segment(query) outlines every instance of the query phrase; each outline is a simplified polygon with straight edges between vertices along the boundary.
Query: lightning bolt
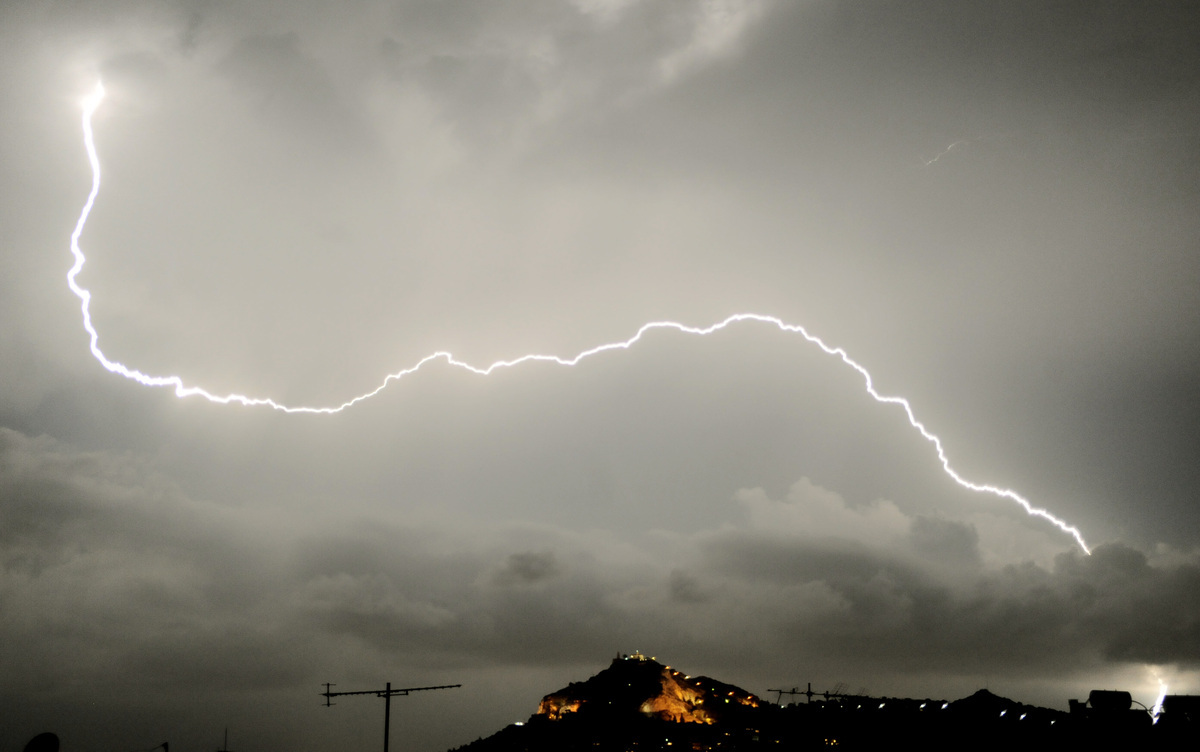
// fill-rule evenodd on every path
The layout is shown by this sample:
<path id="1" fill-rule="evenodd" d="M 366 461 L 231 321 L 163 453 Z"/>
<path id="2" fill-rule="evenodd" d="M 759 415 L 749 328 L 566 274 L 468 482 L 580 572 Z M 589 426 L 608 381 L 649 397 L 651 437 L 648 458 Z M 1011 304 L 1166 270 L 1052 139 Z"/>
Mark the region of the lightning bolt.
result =
<path id="1" fill-rule="evenodd" d="M 1157 672 L 1152 672 L 1158 684 L 1159 688 L 1159 693 L 1153 706 L 1150 711 L 1152 719 L 1152 723 L 1156 725 L 1159 721 L 1163 706 L 1168 690 L 1168 684 L 1159 676 Z"/>
<path id="2" fill-rule="evenodd" d="M 609 351 L 628 350 L 649 332 L 660 329 L 674 330 L 683 334 L 706 336 L 736 324 L 749 322 L 772 325 L 786 333 L 797 334 L 829 355 L 836 357 L 862 377 L 867 393 L 879 403 L 898 405 L 905 413 L 911 426 L 933 445 L 944 472 L 959 485 L 971 491 L 997 496 L 1017 503 L 1031 516 L 1042 518 L 1072 537 L 1085 553 L 1091 553 L 1079 529 L 1032 503 L 1012 489 L 973 482 L 963 477 L 952 468 L 940 439 L 917 419 L 908 400 L 899 396 L 884 395 L 876 390 L 871 374 L 840 347 L 832 347 L 800 325 L 786 323 L 777 317 L 753 313 L 738 313 L 705 327 L 695 327 L 672 321 L 654 321 L 644 324 L 628 339 L 598 345 L 569 357 L 547 354 L 528 354 L 509 360 L 498 360 L 486 366 L 477 366 L 458 359 L 449 351 L 438 351 L 426 356 L 409 367 L 387 375 L 377 387 L 337 405 L 320 407 L 286 405 L 269 398 L 255 397 L 234 393 L 218 395 L 198 386 L 188 386 L 180 376 L 152 376 L 109 359 L 98 346 L 99 336 L 90 317 L 91 292 L 77 284 L 76 278 L 86 262 L 79 241 L 99 191 L 101 172 L 93 135 L 92 118 L 106 94 L 101 82 L 83 102 L 82 125 L 86 150 L 93 174 L 92 187 L 70 239 L 70 248 L 75 260 L 67 275 L 68 286 L 80 300 L 84 328 L 90 336 L 90 351 L 106 370 L 150 387 L 173 387 L 178 398 L 198 396 L 217 404 L 238 404 L 248 407 L 268 407 L 286 413 L 337 414 L 380 393 L 392 383 L 416 372 L 431 362 L 440 360 L 451 366 L 482 376 L 531 362 L 544 362 L 573 367 L 586 359 Z"/>
<path id="3" fill-rule="evenodd" d="M 952 143 L 931 159 L 924 161 L 924 166 L 929 167 L 936 162 L 949 153 L 957 147 L 968 143 L 971 139 L 965 139 L 961 140 L 958 140 Z"/>

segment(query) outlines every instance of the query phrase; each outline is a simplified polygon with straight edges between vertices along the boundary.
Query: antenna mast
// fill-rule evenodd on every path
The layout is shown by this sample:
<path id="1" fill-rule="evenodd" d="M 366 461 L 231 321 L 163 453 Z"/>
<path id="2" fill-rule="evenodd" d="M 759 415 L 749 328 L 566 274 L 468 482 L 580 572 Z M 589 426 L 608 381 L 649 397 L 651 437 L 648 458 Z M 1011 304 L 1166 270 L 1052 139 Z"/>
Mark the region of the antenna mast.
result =
<path id="1" fill-rule="evenodd" d="M 460 688 L 462 684 L 401 688 L 393 689 L 389 681 L 384 690 L 373 690 L 338 692 L 332 692 L 331 687 L 336 685 L 329 683 L 325 683 L 325 691 L 320 695 L 326 698 L 326 707 L 332 706 L 330 699 L 337 696 L 360 695 L 374 695 L 385 699 L 385 710 L 384 729 L 383 752 L 388 752 L 390 731 L 390 701 L 392 696 L 406 696 L 412 692 L 456 688 Z"/>

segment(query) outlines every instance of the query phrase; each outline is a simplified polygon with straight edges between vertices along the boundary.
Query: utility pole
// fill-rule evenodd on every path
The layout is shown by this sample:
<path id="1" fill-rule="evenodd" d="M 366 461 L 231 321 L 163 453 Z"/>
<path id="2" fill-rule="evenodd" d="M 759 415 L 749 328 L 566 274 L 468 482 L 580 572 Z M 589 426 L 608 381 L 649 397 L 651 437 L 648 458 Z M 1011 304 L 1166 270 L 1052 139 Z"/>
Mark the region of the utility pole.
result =
<path id="1" fill-rule="evenodd" d="M 326 698 L 326 707 L 332 706 L 330 699 L 337 696 L 358 695 L 374 695 L 385 699 L 385 710 L 384 729 L 383 752 L 388 752 L 390 731 L 390 700 L 392 696 L 406 696 L 412 692 L 456 688 L 460 688 L 462 684 L 401 688 L 393 689 L 389 681 L 384 690 L 374 690 L 339 692 L 331 692 L 330 688 L 336 685 L 329 683 L 325 683 L 326 692 L 320 694 Z"/>

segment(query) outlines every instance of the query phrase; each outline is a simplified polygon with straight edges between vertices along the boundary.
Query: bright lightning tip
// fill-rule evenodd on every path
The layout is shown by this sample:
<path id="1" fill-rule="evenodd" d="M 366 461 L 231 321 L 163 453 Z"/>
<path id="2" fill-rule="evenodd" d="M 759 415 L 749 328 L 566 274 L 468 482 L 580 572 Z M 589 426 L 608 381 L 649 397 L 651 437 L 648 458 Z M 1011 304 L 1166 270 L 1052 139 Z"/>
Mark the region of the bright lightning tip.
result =
<path id="1" fill-rule="evenodd" d="M 84 98 L 82 102 L 84 109 L 91 112 L 95 110 L 103 99 L 106 93 L 102 80 L 97 82 L 96 86 L 91 94 Z"/>

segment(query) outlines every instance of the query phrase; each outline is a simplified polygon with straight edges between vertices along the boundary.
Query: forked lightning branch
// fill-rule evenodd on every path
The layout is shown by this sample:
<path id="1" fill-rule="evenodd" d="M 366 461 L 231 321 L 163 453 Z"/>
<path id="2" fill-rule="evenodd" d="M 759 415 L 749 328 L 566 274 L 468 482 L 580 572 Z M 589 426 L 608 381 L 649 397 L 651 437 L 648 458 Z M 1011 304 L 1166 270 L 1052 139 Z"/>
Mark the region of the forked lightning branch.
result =
<path id="1" fill-rule="evenodd" d="M 68 286 L 81 301 L 83 326 L 90 338 L 90 349 L 94 357 L 109 371 L 146 386 L 171 387 L 179 398 L 198 396 L 215 403 L 270 408 L 287 413 L 335 414 L 348 409 L 378 394 L 392 384 L 436 361 L 482 376 L 531 362 L 545 362 L 565 366 L 576 366 L 586 359 L 608 352 L 626 350 L 634 346 L 650 331 L 660 329 L 673 330 L 682 334 L 704 336 L 738 324 L 772 325 L 785 334 L 798 335 L 827 354 L 839 359 L 862 378 L 867 393 L 878 402 L 900 407 L 913 428 L 934 447 L 944 472 L 959 485 L 966 489 L 1007 499 L 1021 506 L 1029 515 L 1045 519 L 1073 538 L 1083 551 L 1090 554 L 1090 550 L 1078 528 L 1039 508 L 1012 489 L 977 483 L 961 476 L 952 468 L 940 439 L 917 419 L 909 402 L 904 397 L 884 395 L 876 390 L 870 373 L 841 348 L 831 346 L 799 325 L 787 323 L 777 317 L 753 313 L 737 313 L 708 326 L 696 327 L 673 321 L 654 321 L 645 324 L 627 339 L 601 344 L 569 356 L 531 353 L 481 366 L 466 362 L 445 351 L 431 353 L 410 366 L 386 375 L 375 389 L 330 406 L 287 405 L 267 397 L 253 397 L 237 393 L 215 394 L 199 386 L 187 384 L 182 377 L 150 375 L 108 358 L 99 347 L 99 336 L 90 317 L 91 292 L 77 284 L 77 277 L 86 262 L 80 247 L 80 239 L 100 189 L 101 171 L 94 140 L 92 117 L 104 98 L 104 86 L 99 84 L 83 103 L 82 125 L 85 145 L 93 176 L 91 189 L 71 236 L 70 247 L 75 261 L 67 275 Z"/>

